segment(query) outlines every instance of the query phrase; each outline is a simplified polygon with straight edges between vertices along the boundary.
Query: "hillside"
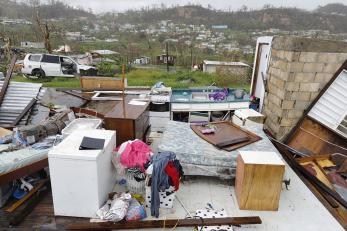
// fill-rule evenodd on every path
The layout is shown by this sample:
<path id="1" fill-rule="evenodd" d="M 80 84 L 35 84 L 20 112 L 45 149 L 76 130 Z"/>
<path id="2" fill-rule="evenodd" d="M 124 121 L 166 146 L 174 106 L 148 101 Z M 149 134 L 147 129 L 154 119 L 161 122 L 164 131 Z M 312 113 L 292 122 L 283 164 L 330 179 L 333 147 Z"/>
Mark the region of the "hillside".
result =
<path id="1" fill-rule="evenodd" d="M 67 18 L 88 17 L 92 18 L 96 17 L 92 14 L 82 9 L 77 9 L 63 2 L 55 0 L 51 0 L 49 3 L 43 4 L 39 7 L 42 17 L 49 19 L 60 18 Z M 0 0 L 0 17 L 16 18 L 27 19 L 31 19 L 33 14 L 33 6 L 29 5 L 25 2 L 22 2 L 10 0 Z"/>
<path id="2" fill-rule="evenodd" d="M 343 4 L 339 3 L 336 3 L 332 4 L 326 4 L 328 5 L 318 7 L 318 10 L 317 8 L 316 12 L 328 14 L 339 14 L 345 16 L 347 15 L 347 6 Z"/>
<path id="3" fill-rule="evenodd" d="M 315 11 L 308 11 L 296 8 L 274 8 L 270 7 L 257 10 L 248 10 L 227 12 L 208 9 L 198 5 L 188 5 L 190 6 L 167 8 L 144 9 L 137 11 L 132 10 L 118 15 L 119 17 L 118 22 L 123 23 L 129 22 L 134 24 L 151 23 L 157 22 L 161 20 L 170 20 L 177 22 L 191 24 L 203 24 L 207 25 L 218 24 L 227 24 L 231 29 L 242 30 L 246 31 L 249 30 L 276 28 L 284 30 L 307 30 L 316 29 L 329 30 L 332 32 L 347 32 L 347 16 L 338 14 L 327 14 L 329 6 L 320 8 Z M 347 6 L 342 5 L 346 8 Z"/>

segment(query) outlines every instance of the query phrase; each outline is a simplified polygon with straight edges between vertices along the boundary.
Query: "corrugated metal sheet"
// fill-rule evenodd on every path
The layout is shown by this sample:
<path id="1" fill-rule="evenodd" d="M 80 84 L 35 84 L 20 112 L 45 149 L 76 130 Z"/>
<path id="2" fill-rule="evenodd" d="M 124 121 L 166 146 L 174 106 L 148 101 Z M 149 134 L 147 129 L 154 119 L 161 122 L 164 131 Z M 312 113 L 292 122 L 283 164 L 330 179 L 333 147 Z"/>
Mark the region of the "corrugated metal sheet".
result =
<path id="1" fill-rule="evenodd" d="M 33 98 L 37 98 L 38 95 L 43 84 L 27 83 L 15 82 L 11 82 L 8 87 L 4 100 L 0 107 L 0 127 L 6 127 L 11 125 L 13 121 L 17 118 Z M 18 123 L 21 125 L 26 125 L 30 112 Z M 3 85 L 3 81 L 0 81 L 0 90 Z"/>
<path id="2" fill-rule="evenodd" d="M 347 71 L 343 71 L 330 86 L 327 90 L 310 111 L 308 114 L 310 117 L 320 122 L 330 128 L 338 132 L 342 132 L 337 130 L 338 126 L 339 126 L 346 116 L 347 112 Z"/>

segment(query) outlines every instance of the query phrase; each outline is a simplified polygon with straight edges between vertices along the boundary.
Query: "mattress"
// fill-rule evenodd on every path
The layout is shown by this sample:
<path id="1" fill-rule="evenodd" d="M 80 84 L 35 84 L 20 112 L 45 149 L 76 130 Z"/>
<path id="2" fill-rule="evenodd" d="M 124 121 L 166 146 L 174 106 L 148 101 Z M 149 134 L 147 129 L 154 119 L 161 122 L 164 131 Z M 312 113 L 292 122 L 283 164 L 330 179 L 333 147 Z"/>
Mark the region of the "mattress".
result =
<path id="1" fill-rule="evenodd" d="M 3 174 L 25 166 L 46 158 L 48 153 L 50 149 L 38 150 L 36 150 L 30 147 L 26 148 L 10 152 L 6 152 L 0 153 L 0 174 Z"/>
<path id="2" fill-rule="evenodd" d="M 262 124 L 242 127 L 260 136 L 262 139 L 256 142 L 236 150 L 230 152 L 218 149 L 214 146 L 202 139 L 192 131 L 188 123 L 169 121 L 158 147 L 158 152 L 170 151 L 174 152 L 182 164 L 187 175 L 223 176 L 227 178 L 235 176 L 236 160 L 239 150 L 246 151 L 271 151 L 278 152 L 271 142 L 266 136 L 262 129 Z"/>

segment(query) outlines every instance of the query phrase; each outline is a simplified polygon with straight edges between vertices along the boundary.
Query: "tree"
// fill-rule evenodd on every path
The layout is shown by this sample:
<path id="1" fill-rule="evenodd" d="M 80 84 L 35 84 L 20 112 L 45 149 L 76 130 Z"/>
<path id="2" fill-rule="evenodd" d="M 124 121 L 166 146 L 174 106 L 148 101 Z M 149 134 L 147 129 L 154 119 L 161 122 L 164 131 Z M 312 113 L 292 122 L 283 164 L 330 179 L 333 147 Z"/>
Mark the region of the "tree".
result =
<path id="1" fill-rule="evenodd" d="M 44 40 L 45 48 L 46 49 L 48 53 L 52 53 L 52 47 L 50 37 L 52 27 L 48 25 L 48 21 L 42 22 L 41 16 L 40 18 L 39 10 L 36 10 L 36 17 L 35 19 L 38 26 L 41 32 L 42 36 Z"/>
<path id="2" fill-rule="evenodd" d="M 7 61 L 10 61 L 11 59 L 11 52 L 12 42 L 11 38 L 7 36 L 4 34 L 0 33 L 0 38 L 4 43 L 4 54 L 7 58 Z"/>

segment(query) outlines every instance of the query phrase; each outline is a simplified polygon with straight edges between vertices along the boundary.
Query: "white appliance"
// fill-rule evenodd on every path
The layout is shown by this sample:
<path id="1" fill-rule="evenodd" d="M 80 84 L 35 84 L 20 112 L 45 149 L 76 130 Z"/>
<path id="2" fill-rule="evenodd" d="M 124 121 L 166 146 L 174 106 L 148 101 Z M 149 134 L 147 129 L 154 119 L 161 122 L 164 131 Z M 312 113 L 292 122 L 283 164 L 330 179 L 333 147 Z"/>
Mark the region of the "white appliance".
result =
<path id="1" fill-rule="evenodd" d="M 64 138 L 65 138 L 69 135 L 74 131 L 78 130 L 95 129 L 100 128 L 102 123 L 102 120 L 100 119 L 79 118 L 77 119 L 75 119 L 62 130 L 62 134 Z"/>
<path id="2" fill-rule="evenodd" d="M 48 156 L 53 198 L 54 210 L 55 215 L 60 216 L 87 217 L 95 217 L 97 210 L 104 204 L 107 199 L 108 195 L 112 190 L 115 184 L 115 170 L 112 164 L 111 159 L 112 152 L 116 145 L 116 131 L 100 130 L 94 129 L 92 130 L 76 131 L 72 133 L 56 147 L 49 152 Z M 105 139 L 104 150 L 79 150 L 80 145 L 84 136 L 94 138 Z"/>

